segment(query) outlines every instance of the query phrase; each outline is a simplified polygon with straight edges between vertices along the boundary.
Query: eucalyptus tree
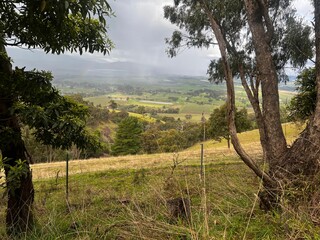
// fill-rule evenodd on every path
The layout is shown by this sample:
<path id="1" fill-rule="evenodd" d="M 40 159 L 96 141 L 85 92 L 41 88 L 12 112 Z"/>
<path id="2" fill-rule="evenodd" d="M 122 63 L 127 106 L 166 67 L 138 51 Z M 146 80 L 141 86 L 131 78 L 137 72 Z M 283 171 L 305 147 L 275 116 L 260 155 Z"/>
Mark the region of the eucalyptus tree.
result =
<path id="1" fill-rule="evenodd" d="M 315 196 L 316 188 L 313 184 L 319 172 L 318 154 L 320 143 L 320 98 L 318 97 L 314 114 L 305 130 L 289 149 L 281 126 L 278 85 L 279 81 L 288 81 L 284 68 L 288 63 L 295 67 L 303 67 L 309 59 L 316 64 L 317 97 L 320 93 L 320 0 L 313 0 L 315 19 L 312 27 L 305 24 L 296 16 L 290 0 L 224 0 L 220 1 L 196 0 L 175 0 L 173 5 L 164 7 L 165 17 L 172 23 L 178 26 L 179 30 L 175 31 L 170 39 L 165 40 L 169 45 L 168 52 L 170 56 L 175 56 L 181 48 L 200 47 L 210 48 L 216 45 L 220 52 L 220 58 L 213 60 L 208 68 L 209 80 L 218 82 L 225 81 L 227 86 L 228 124 L 232 143 L 236 151 L 244 162 L 263 180 L 266 191 L 260 193 L 261 204 L 268 210 L 279 205 L 280 197 L 284 195 L 281 189 L 288 190 L 293 187 L 303 193 L 307 182 L 310 190 L 309 194 Z M 248 98 L 253 108 L 259 130 L 264 160 L 269 164 L 269 170 L 265 171 L 259 167 L 255 160 L 243 149 L 237 135 L 237 131 L 235 123 L 235 93 L 233 80 L 236 77 L 240 78 Z M 315 51 L 316 59 L 312 58 Z"/>
<path id="2" fill-rule="evenodd" d="M 8 233 L 17 233 L 30 229 L 34 221 L 32 211 L 34 192 L 31 173 L 29 166 L 29 157 L 21 137 L 20 122 L 24 122 L 35 129 L 36 138 L 46 144 L 66 148 L 73 142 L 81 146 L 88 143 L 92 142 L 86 134 L 82 120 L 85 110 L 80 106 L 60 96 L 50 83 L 52 76 L 48 73 L 36 71 L 27 71 L 23 68 L 12 68 L 11 60 L 6 51 L 8 46 L 43 49 L 47 53 L 61 54 L 66 51 L 82 53 L 86 51 L 91 53 L 98 52 L 105 54 L 111 49 L 112 43 L 107 36 L 105 16 L 111 15 L 112 11 L 106 0 L 88 0 L 84 1 L 72 0 L 5 0 L 0 2 L 0 148 L 2 156 L 2 165 L 5 171 L 8 202 L 6 220 Z"/>
<path id="3" fill-rule="evenodd" d="M 228 128 L 227 115 L 227 108 L 226 103 L 218 108 L 215 108 L 212 113 L 211 113 L 207 123 L 207 127 L 208 137 L 212 138 L 220 142 L 223 138 L 227 140 L 228 146 L 229 149 L 230 147 L 230 136 Z M 243 108 L 239 111 L 236 107 L 235 110 L 235 123 L 237 128 L 237 132 L 241 133 L 242 132 L 252 129 L 252 125 L 253 125 L 249 118 L 247 110 Z"/>

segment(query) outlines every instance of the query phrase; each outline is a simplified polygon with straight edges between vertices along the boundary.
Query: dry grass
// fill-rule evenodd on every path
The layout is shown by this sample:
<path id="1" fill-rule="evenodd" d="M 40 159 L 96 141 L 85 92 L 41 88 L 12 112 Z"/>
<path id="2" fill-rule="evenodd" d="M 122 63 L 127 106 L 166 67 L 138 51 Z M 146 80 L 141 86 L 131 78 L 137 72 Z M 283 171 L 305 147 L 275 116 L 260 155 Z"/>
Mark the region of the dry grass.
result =
<path id="1" fill-rule="evenodd" d="M 69 173 L 73 174 L 111 170 L 131 169 L 152 168 L 158 168 L 171 166 L 172 163 L 173 153 L 163 153 L 159 154 L 150 154 L 127 156 L 101 158 L 85 160 L 72 160 L 69 164 Z M 233 149 L 234 148 L 228 149 L 226 141 L 216 142 L 211 140 L 204 142 L 205 158 L 205 164 L 226 164 L 240 161 L 237 157 Z M 34 179 L 52 178 L 57 176 L 58 173 L 61 176 L 65 175 L 65 161 L 60 162 L 36 164 L 32 165 L 33 175 Z M 243 147 L 247 150 L 250 155 L 257 159 L 261 158 L 261 147 L 259 141 L 258 129 L 239 134 L 240 141 L 243 143 Z M 178 153 L 180 160 L 184 160 L 182 165 L 195 165 L 199 164 L 200 152 L 200 147 L 198 144 L 184 151 Z M 300 129 L 293 124 L 286 124 L 285 126 L 288 143 L 290 143 L 298 136 Z"/>
<path id="2" fill-rule="evenodd" d="M 133 155 L 117 157 L 112 157 L 83 160 L 73 160 L 69 162 L 69 173 L 73 174 L 89 172 L 93 172 L 111 170 L 118 170 L 130 168 L 130 169 L 153 168 L 167 167 L 172 165 L 173 153 L 161 153 L 163 154 L 141 155 Z M 58 171 L 60 176 L 65 175 L 65 161 L 61 162 L 47 163 L 36 164 L 32 165 L 33 175 L 33 179 L 51 178 L 56 176 Z M 209 149 L 205 151 L 206 164 L 219 163 L 229 163 L 237 161 L 235 153 L 223 147 L 221 148 L 213 149 Z M 193 165 L 198 163 L 200 155 L 200 146 L 198 151 L 185 151 L 179 153 L 179 159 L 183 160 L 183 165 Z"/>
<path id="3" fill-rule="evenodd" d="M 205 175 L 203 179 L 199 178 L 199 169 L 200 149 L 199 145 L 179 153 L 128 156 L 83 160 L 76 160 L 70 161 L 69 199 L 66 206 L 65 197 L 65 181 L 61 176 L 65 174 L 65 162 L 32 165 L 36 193 L 35 204 L 35 212 L 40 224 L 26 239 L 173 239 L 300 239 L 318 239 L 317 229 L 304 220 L 302 213 L 300 218 L 292 217 L 295 213 L 284 215 L 275 213 L 267 214 L 257 208 L 257 196 L 261 182 L 257 178 L 239 159 L 233 150 L 227 148 L 226 142 L 214 143 L 207 140 L 204 144 L 205 154 Z M 178 197 L 191 200 L 191 220 L 178 219 L 173 221 L 166 201 Z M 249 154 L 256 159 L 260 159 L 261 151 L 257 130 L 240 134 L 240 138 Z M 5 198 L 0 203 L 0 237 L 5 236 L 4 220 L 5 208 Z M 293 140 L 298 131 L 294 130 L 293 125 L 288 125 L 286 130 L 289 141 Z M 177 160 L 179 163 L 173 171 L 173 160 Z M 54 179 L 58 171 L 60 178 Z"/>

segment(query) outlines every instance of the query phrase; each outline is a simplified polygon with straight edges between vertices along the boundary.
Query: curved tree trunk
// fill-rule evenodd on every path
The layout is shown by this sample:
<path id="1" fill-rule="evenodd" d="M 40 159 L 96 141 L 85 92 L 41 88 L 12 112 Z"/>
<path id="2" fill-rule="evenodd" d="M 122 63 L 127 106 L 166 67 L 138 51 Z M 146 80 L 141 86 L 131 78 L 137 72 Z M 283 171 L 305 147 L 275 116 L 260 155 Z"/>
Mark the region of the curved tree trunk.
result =
<path id="1" fill-rule="evenodd" d="M 227 91 L 228 123 L 229 131 L 231 137 L 231 141 L 233 145 L 235 150 L 240 157 L 243 161 L 258 177 L 262 179 L 267 186 L 274 188 L 277 184 L 268 174 L 261 169 L 259 167 L 256 163 L 247 153 L 242 147 L 238 138 L 237 133 L 235 122 L 235 93 L 233 77 L 232 71 L 228 60 L 227 49 L 227 45 L 219 25 L 214 17 L 211 13 L 204 0 L 202 0 L 201 3 L 204 11 L 208 17 L 210 22 L 211 27 L 217 40 L 223 64 L 223 68 L 226 81 Z"/>
<path id="2" fill-rule="evenodd" d="M 243 67 L 240 63 L 239 68 L 240 77 L 242 84 L 244 88 L 251 105 L 254 111 L 255 117 L 257 124 L 259 132 L 260 138 L 260 142 L 262 147 L 263 153 L 263 159 L 264 161 L 268 159 L 269 159 L 267 150 L 267 144 L 266 135 L 263 117 L 259 101 L 259 82 L 261 82 L 257 79 L 255 79 L 256 83 L 255 85 L 253 77 L 250 78 L 251 86 L 251 90 L 247 82 Z"/>
<path id="3" fill-rule="evenodd" d="M 11 167 L 16 166 L 16 160 L 27 160 L 27 155 L 25 146 L 21 136 L 21 130 L 17 116 L 12 114 L 11 110 L 15 96 L 11 95 L 12 94 L 7 88 L 12 76 L 12 68 L 10 63 L 7 58 L 2 56 L 0 59 L 0 75 L 1 73 L 0 85 L 0 149 L 6 164 L 5 170 L 7 190 L 8 190 L 8 201 L 6 217 L 7 231 L 8 235 L 15 234 L 27 231 L 33 224 L 32 206 L 34 199 L 34 190 L 32 182 L 32 176 L 28 162 L 25 163 L 25 174 L 21 175 L 20 179 L 14 179 L 13 182 L 11 178 L 12 171 Z M 7 54 L 3 45 L 1 45 L 0 51 L 5 55 Z"/>
<path id="4" fill-rule="evenodd" d="M 306 200 L 317 205 L 317 209 L 319 209 L 320 194 L 319 185 L 320 162 L 319 158 L 320 150 L 320 0 L 314 0 L 315 12 L 316 59 L 317 83 L 317 100 L 316 109 L 313 117 L 305 130 L 290 148 L 288 148 L 281 124 L 280 117 L 280 110 L 277 72 L 273 61 L 271 43 L 274 34 L 273 24 L 269 16 L 268 1 L 258 0 L 244 0 L 248 23 L 252 36 L 254 48 L 257 72 L 257 83 L 261 83 L 262 97 L 262 106 L 260 107 L 258 95 L 258 91 L 253 85 L 251 91 L 245 79 L 244 72 L 239 69 L 242 82 L 250 101 L 253 106 L 259 126 L 260 135 L 260 139 L 263 149 L 265 158 L 269 165 L 269 172 L 267 173 L 260 169 L 250 156 L 243 149 L 237 136 L 234 111 L 235 103 L 233 76 L 228 58 L 227 42 L 224 38 L 223 32 L 212 13 L 207 5 L 208 1 L 201 0 L 200 3 L 204 12 L 207 16 L 217 41 L 221 55 L 227 87 L 227 95 L 229 127 L 232 143 L 237 153 L 247 166 L 253 170 L 255 174 L 263 180 L 264 190 L 260 193 L 261 205 L 265 210 L 269 210 L 279 207 L 280 200 L 284 193 L 293 189 L 301 195 L 292 199 L 292 205 L 296 205 L 301 196 Z M 307 189 L 308 194 L 305 194 Z"/>

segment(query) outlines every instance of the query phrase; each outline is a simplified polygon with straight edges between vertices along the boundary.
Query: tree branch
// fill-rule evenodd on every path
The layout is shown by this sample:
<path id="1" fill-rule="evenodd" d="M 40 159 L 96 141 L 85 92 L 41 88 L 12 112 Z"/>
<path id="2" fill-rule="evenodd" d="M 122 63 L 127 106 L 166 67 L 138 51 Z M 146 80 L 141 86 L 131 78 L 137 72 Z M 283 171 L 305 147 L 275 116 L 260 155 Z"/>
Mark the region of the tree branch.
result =
<path id="1" fill-rule="evenodd" d="M 262 11 L 265 22 L 265 25 L 267 29 L 266 35 L 267 37 L 267 42 L 270 44 L 271 41 L 274 33 L 274 29 L 273 24 L 270 18 L 268 10 L 268 0 L 258 0 L 259 7 L 261 10 Z"/>

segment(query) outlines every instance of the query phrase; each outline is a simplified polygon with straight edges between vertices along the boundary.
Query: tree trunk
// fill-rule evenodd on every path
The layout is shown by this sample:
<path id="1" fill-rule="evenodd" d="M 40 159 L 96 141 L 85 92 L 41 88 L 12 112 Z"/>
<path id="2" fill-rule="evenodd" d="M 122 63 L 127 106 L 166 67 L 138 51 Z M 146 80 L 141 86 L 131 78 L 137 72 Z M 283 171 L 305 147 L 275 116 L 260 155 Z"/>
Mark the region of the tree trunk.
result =
<path id="1" fill-rule="evenodd" d="M 320 214 L 319 205 L 320 198 L 319 183 L 320 164 L 319 160 L 320 144 L 320 0 L 314 0 L 315 12 L 316 60 L 316 71 L 317 93 L 316 109 L 310 121 L 305 129 L 291 147 L 280 159 L 280 163 L 275 176 L 280 180 L 287 191 L 291 189 L 300 189 L 294 201 L 293 205 L 299 205 L 303 200 L 302 204 L 308 204 L 312 216 L 317 218 L 316 221 L 320 223 L 319 214 Z M 301 198 L 300 202 L 296 201 Z"/>
<path id="2" fill-rule="evenodd" d="M 257 1 L 249 0 L 245 0 L 245 4 L 247 12 L 249 26 L 252 34 L 256 58 L 258 72 L 258 76 L 261 82 L 262 96 L 262 111 L 265 129 L 266 147 L 266 154 L 270 167 L 270 171 L 273 172 L 273 167 L 277 166 L 280 157 L 286 152 L 287 148 L 286 140 L 282 128 L 280 118 L 280 111 L 277 73 L 273 61 L 270 43 L 272 38 L 273 30 L 271 26 L 267 24 L 269 19 L 266 15 L 267 6 L 262 7 Z"/>
<path id="3" fill-rule="evenodd" d="M 227 45 L 225 40 L 223 36 L 222 30 L 214 17 L 210 11 L 207 5 L 205 0 L 202 0 L 201 3 L 203 9 L 205 13 L 208 17 L 210 24 L 216 38 L 220 52 L 223 65 L 223 69 L 226 81 L 227 91 L 228 123 L 229 132 L 231 137 L 231 141 L 233 145 L 235 150 L 240 157 L 243 161 L 258 177 L 262 179 L 266 185 L 274 187 L 276 183 L 269 175 L 259 168 L 255 161 L 248 155 L 241 145 L 237 135 L 237 132 L 235 122 L 235 92 L 234 85 L 233 76 L 230 64 L 228 60 L 227 49 Z"/>
<path id="4" fill-rule="evenodd" d="M 12 94 L 8 88 L 10 85 L 9 81 L 12 81 L 12 68 L 10 63 L 6 57 L 1 56 L 0 61 L 0 75 L 1 73 L 0 85 L 0 149 L 6 164 L 5 170 L 7 190 L 8 190 L 8 200 L 6 216 L 7 232 L 9 235 L 24 232 L 31 228 L 33 221 L 32 206 L 34 199 L 34 190 L 32 180 L 32 176 L 28 162 L 26 162 L 26 173 L 21 176 L 20 179 L 11 179 L 12 170 L 10 167 L 16 166 L 16 160 L 26 160 L 27 158 L 25 146 L 21 136 L 21 130 L 17 116 L 11 113 L 11 108 L 12 108 L 15 96 L 11 95 Z M 6 51 L 3 45 L 0 48 L 2 54 L 6 55 Z"/>
<path id="5" fill-rule="evenodd" d="M 301 204 L 305 207 L 310 207 L 312 216 L 317 216 L 317 221 L 319 221 L 319 207 L 320 195 L 318 178 L 320 170 L 319 156 L 320 148 L 320 0 L 314 0 L 315 12 L 316 60 L 317 102 L 314 114 L 306 128 L 300 136 L 289 149 L 286 148 L 282 128 L 280 130 L 279 101 L 276 72 L 272 62 L 272 56 L 269 44 L 270 36 L 267 31 L 269 27 L 263 24 L 267 22 L 261 14 L 262 10 L 256 2 L 251 0 L 245 0 L 249 24 L 253 37 L 258 71 L 261 78 L 264 122 L 266 127 L 267 146 L 270 168 L 270 176 L 277 181 L 278 187 L 276 188 L 265 185 L 266 190 L 260 194 L 261 201 L 266 209 L 268 210 L 278 205 L 281 195 L 292 196 L 285 201 L 295 208 Z"/>

